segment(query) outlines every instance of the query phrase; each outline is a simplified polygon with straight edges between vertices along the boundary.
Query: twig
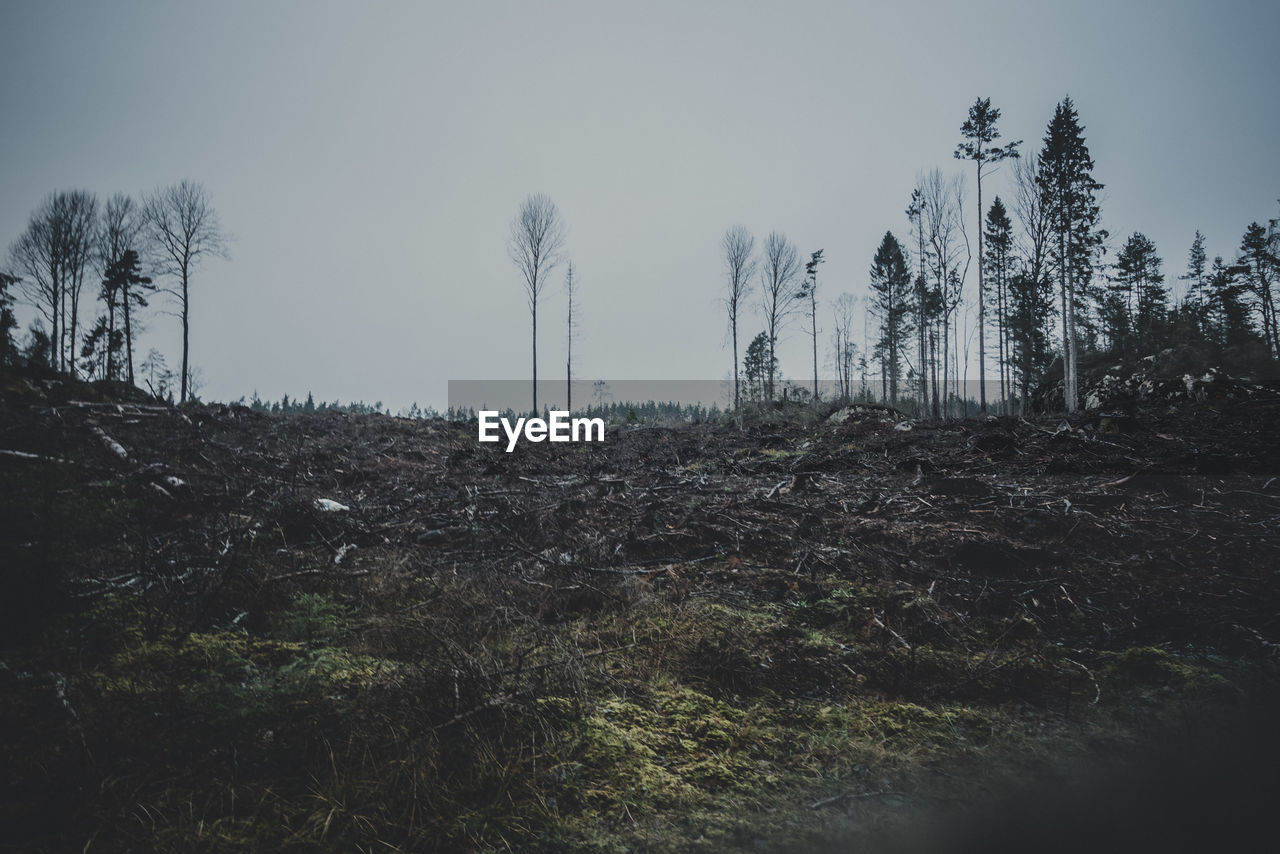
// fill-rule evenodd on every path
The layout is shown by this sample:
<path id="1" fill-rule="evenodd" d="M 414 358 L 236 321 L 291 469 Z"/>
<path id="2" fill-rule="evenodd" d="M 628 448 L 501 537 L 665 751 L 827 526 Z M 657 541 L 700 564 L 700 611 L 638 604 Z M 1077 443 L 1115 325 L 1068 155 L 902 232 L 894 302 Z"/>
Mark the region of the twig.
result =
<path id="1" fill-rule="evenodd" d="M 816 810 L 844 800 L 863 800 L 882 797 L 897 797 L 911 800 L 913 795 L 899 791 L 881 790 L 867 793 L 841 793 L 815 802 L 809 805 L 809 809 Z"/>

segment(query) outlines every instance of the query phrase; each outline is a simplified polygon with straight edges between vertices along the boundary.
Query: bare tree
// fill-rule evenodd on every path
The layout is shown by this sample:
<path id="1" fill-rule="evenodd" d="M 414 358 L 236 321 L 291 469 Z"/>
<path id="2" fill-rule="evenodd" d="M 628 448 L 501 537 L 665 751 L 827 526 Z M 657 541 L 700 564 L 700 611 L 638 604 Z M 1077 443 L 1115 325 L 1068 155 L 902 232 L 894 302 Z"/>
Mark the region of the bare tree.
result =
<path id="1" fill-rule="evenodd" d="M 957 342 L 953 327 L 971 255 L 963 218 L 964 184 L 962 175 L 949 180 L 944 179 L 940 170 L 936 169 L 925 175 L 920 184 L 922 210 L 921 217 L 936 295 L 940 302 L 936 322 L 941 334 L 941 353 L 933 357 L 941 360 L 942 372 L 943 408 L 949 407 L 949 386 L 953 381 L 951 350 Z M 935 404 L 935 416 L 940 415 Z"/>
<path id="2" fill-rule="evenodd" d="M 732 344 L 734 372 L 734 408 L 738 409 L 740 402 L 740 373 L 738 353 L 738 321 L 750 281 L 756 270 L 756 260 L 754 256 L 754 238 L 744 226 L 738 225 L 726 231 L 721 243 L 724 255 L 727 289 L 725 300 Z"/>
<path id="3" fill-rule="evenodd" d="M 1039 160 L 1037 155 L 1031 154 L 1014 163 L 1014 184 L 1013 207 L 1021 226 L 1017 241 L 1019 254 L 1027 271 L 1037 282 L 1047 276 L 1051 230 L 1051 221 L 1038 184 Z"/>
<path id="4" fill-rule="evenodd" d="M 797 248 L 780 232 L 771 232 L 765 241 L 761 277 L 763 294 L 762 301 L 762 311 L 765 320 L 768 351 L 766 382 L 766 399 L 771 401 L 773 397 L 776 368 L 776 343 L 779 334 L 789 316 L 798 308 L 802 293 L 797 284 L 801 269 Z"/>
<path id="5" fill-rule="evenodd" d="M 573 262 L 568 261 L 565 285 L 567 301 L 567 333 L 566 337 L 567 347 L 566 374 L 566 410 L 572 412 L 572 345 L 577 333 L 577 321 L 575 313 L 575 304 L 577 293 L 577 283 L 575 279 Z"/>
<path id="6" fill-rule="evenodd" d="M 39 311 L 51 325 L 52 366 L 75 374 L 75 347 L 78 330 L 80 296 L 86 272 L 93 257 L 96 236 L 97 200 L 84 190 L 52 193 L 31 216 L 26 229 L 10 249 L 13 266 L 24 275 L 21 285 L 24 299 Z"/>
<path id="7" fill-rule="evenodd" d="M 532 321 L 532 391 L 533 413 L 537 415 L 537 307 L 551 273 L 561 262 L 565 239 L 565 228 L 558 209 L 548 196 L 541 193 L 527 196 L 511 224 L 508 253 L 522 275 Z"/>
<path id="8" fill-rule="evenodd" d="M 187 402 L 192 377 L 189 369 L 190 283 L 195 269 L 207 256 L 227 257 L 226 240 L 206 190 L 201 184 L 185 180 L 178 184 L 158 189 L 148 196 L 144 205 L 144 220 L 157 256 L 158 272 L 177 279 L 177 288 L 166 289 L 178 299 L 183 337 L 180 388 L 180 402 Z"/>
<path id="9" fill-rule="evenodd" d="M 50 325 L 50 340 L 53 350 L 50 355 L 50 366 L 57 368 L 61 366 L 61 354 L 58 350 L 58 328 L 62 291 L 61 277 L 62 271 L 60 242 L 55 239 L 56 232 L 50 220 L 49 212 L 51 200 L 47 200 L 41 208 L 30 215 L 26 228 L 10 248 L 11 264 L 24 275 L 19 281 L 23 300 L 35 308 Z"/>
<path id="10" fill-rule="evenodd" d="M 833 359 L 837 377 L 838 394 L 841 399 L 848 400 L 852 398 L 852 380 L 856 354 L 856 348 L 852 336 L 856 298 L 848 293 L 842 293 L 834 303 Z"/>

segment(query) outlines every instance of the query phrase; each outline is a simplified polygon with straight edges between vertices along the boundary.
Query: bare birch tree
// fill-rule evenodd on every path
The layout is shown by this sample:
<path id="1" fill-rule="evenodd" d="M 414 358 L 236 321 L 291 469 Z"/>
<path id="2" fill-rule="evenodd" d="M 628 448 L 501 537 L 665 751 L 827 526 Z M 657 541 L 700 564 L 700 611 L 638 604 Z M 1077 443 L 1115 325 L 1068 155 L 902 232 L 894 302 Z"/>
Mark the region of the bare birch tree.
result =
<path id="1" fill-rule="evenodd" d="M 178 184 L 158 189 L 148 196 L 144 204 L 144 218 L 149 238 L 155 250 L 158 272 L 176 280 L 175 286 L 165 289 L 178 300 L 183 342 L 179 401 L 184 404 L 188 398 L 191 378 L 189 360 L 190 325 L 190 283 L 195 270 L 208 256 L 227 257 L 226 239 L 207 192 L 202 184 L 184 180 Z"/>
<path id="2" fill-rule="evenodd" d="M 567 302 L 566 340 L 567 351 L 566 362 L 566 410 L 572 412 L 572 351 L 577 332 L 577 317 L 575 313 L 577 292 L 577 284 L 574 273 L 574 265 L 571 260 L 567 264 L 565 287 Z"/>
<path id="3" fill-rule="evenodd" d="M 738 225 L 728 229 L 721 240 L 727 284 L 727 290 L 724 301 L 727 312 L 733 357 L 734 385 L 734 408 L 738 410 L 740 403 L 740 370 L 738 340 L 738 324 L 742 307 L 752 278 L 756 269 L 756 260 L 754 255 L 755 239 L 744 226 Z"/>
<path id="4" fill-rule="evenodd" d="M 565 228 L 558 209 L 548 196 L 541 193 L 527 196 L 511 224 L 508 250 L 510 257 L 520 271 L 531 315 L 532 327 L 532 412 L 537 415 L 537 308 L 552 271 L 561 263 L 565 240 Z"/>
<path id="5" fill-rule="evenodd" d="M 834 303 L 833 348 L 833 363 L 836 371 L 839 397 L 844 400 L 852 399 L 852 380 L 856 357 L 856 347 L 853 341 L 853 328 L 856 300 L 854 296 L 848 293 L 842 293 Z"/>
<path id="6" fill-rule="evenodd" d="M 941 364 L 942 374 L 943 410 L 949 410 L 949 387 L 956 379 L 953 369 L 952 348 L 957 344 L 954 329 L 955 311 L 963 296 L 962 290 L 971 255 L 963 218 L 964 182 L 961 175 L 950 180 L 944 179 L 940 170 L 936 169 L 926 175 L 921 182 L 922 198 L 922 220 L 932 275 L 939 304 L 936 325 L 941 335 L 941 353 L 934 356 Z"/>
<path id="7" fill-rule="evenodd" d="M 761 307 L 766 327 L 768 354 L 766 380 L 766 400 L 773 401 L 776 368 L 776 344 L 778 336 L 790 315 L 798 308 L 802 293 L 797 284 L 801 269 L 797 248 L 781 232 L 771 232 L 765 241 L 761 271 L 762 297 Z"/>
<path id="8" fill-rule="evenodd" d="M 29 218 L 27 227 L 10 249 L 12 264 L 23 275 L 21 286 L 23 297 L 50 323 L 51 363 L 54 368 L 75 374 L 75 350 L 78 328 L 81 290 L 94 253 L 97 225 L 97 201 L 93 195 L 84 191 L 65 191 L 51 194 Z"/>

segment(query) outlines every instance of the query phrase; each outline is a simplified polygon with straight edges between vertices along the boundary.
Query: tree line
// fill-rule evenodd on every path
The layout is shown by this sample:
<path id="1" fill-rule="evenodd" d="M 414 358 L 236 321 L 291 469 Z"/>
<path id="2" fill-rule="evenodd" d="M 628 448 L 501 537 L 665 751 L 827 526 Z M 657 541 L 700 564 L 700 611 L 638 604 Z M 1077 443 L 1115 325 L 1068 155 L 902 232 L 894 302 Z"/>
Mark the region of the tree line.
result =
<path id="1" fill-rule="evenodd" d="M 9 248 L 7 270 L 0 274 L 0 360 L 9 364 L 21 358 L 79 378 L 136 381 L 134 346 L 139 327 L 139 313 L 158 292 L 174 298 L 183 337 L 178 401 L 187 401 L 199 379 L 190 362 L 191 285 L 197 268 L 210 256 L 226 257 L 226 238 L 204 186 L 186 181 L 157 189 L 138 200 L 118 192 L 102 203 L 91 193 L 83 190 L 52 192 L 30 215 L 25 229 Z M 16 321 L 12 308 L 18 298 L 38 311 L 21 353 L 15 340 Z"/>
<path id="2" fill-rule="evenodd" d="M 1171 295 L 1154 242 L 1138 231 L 1116 246 L 1101 221 L 1098 180 L 1076 107 L 1069 96 L 1057 104 L 1038 151 L 1023 156 L 1021 140 L 1000 144 L 999 111 L 988 98 L 976 98 L 961 126 L 954 158 L 974 165 L 978 227 L 969 226 L 965 178 L 934 169 L 920 176 L 906 206 L 907 240 L 886 230 L 870 263 L 864 299 L 864 353 L 854 344 L 854 297 L 846 292 L 833 302 L 830 353 L 838 397 L 875 396 L 866 375 L 870 364 L 879 365 L 879 398 L 937 417 L 968 410 L 964 395 L 972 341 L 976 337 L 978 412 L 989 411 L 988 359 L 994 364 L 994 397 L 1006 411 L 1023 407 L 1050 373 L 1062 375 L 1062 407 L 1077 410 L 1081 355 L 1103 352 L 1124 359 L 1137 358 L 1176 344 L 1200 345 L 1217 358 L 1232 349 L 1255 360 L 1280 358 L 1280 316 L 1276 314 L 1275 284 L 1280 275 L 1280 220 L 1248 225 L 1234 259 L 1207 261 L 1204 235 L 1197 231 L 1189 251 L 1184 294 Z M 818 266 L 825 259 L 819 249 L 802 265 L 797 247 L 781 232 L 771 231 L 757 254 L 754 236 L 742 225 L 728 228 L 721 241 L 725 306 L 733 359 L 734 406 L 746 399 L 774 400 L 777 392 L 777 341 L 794 313 L 805 315 L 813 347 L 813 400 L 818 400 Z M 998 195 L 984 208 L 983 181 L 1005 160 L 1013 162 L 1009 205 Z M 753 306 L 764 326 L 739 359 L 740 326 Z M 976 307 L 976 327 L 961 329 L 961 312 Z M 971 268 L 976 268 L 976 295 L 965 292 Z M 860 369 L 863 383 L 855 393 L 853 379 Z"/>

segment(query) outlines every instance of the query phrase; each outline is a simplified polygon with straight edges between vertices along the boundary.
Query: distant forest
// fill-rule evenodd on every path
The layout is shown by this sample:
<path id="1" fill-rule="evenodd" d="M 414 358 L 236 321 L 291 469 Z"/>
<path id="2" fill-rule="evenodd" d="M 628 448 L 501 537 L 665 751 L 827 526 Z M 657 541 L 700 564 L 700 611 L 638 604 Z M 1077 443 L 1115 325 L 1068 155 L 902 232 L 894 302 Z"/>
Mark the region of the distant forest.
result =
<path id="1" fill-rule="evenodd" d="M 1094 163 L 1076 107 L 1068 96 L 1056 105 L 1038 152 L 1023 153 L 1021 141 L 1000 143 L 1000 109 L 978 97 L 962 123 L 954 157 L 968 167 L 948 177 L 940 168 L 922 174 L 906 200 L 904 238 L 886 230 L 870 263 L 863 305 L 863 348 L 856 345 L 857 296 L 844 292 L 823 307 L 819 287 L 824 248 L 804 256 L 784 233 L 772 230 L 760 245 L 746 226 L 729 227 L 720 243 L 724 272 L 722 291 L 732 353 L 732 407 L 784 398 L 821 399 L 820 350 L 833 374 L 835 400 L 876 399 L 931 417 L 987 413 L 992 403 L 1003 412 L 1026 411 L 1033 401 L 1070 412 L 1077 410 L 1080 364 L 1103 356 L 1126 363 L 1177 345 L 1185 350 L 1181 364 L 1274 372 L 1280 341 L 1273 284 L 1280 278 L 1280 218 L 1247 225 L 1234 258 L 1208 260 L 1203 233 L 1191 235 L 1185 271 L 1169 282 L 1155 243 L 1140 231 L 1118 239 L 1103 227 Z M 553 271 L 565 261 L 565 226 L 556 205 L 544 194 L 529 195 L 512 222 L 508 250 L 522 277 L 532 321 L 534 412 L 537 408 L 538 305 Z M 812 340 L 812 380 L 783 382 L 777 352 L 778 341 L 795 318 Z M 571 261 L 566 273 L 566 378 L 571 382 L 577 282 Z M 1005 160 L 1012 170 L 1012 194 L 984 203 L 983 180 Z M 1035 393 L 1049 380 L 1061 384 L 1053 399 Z M 825 347 L 820 344 L 822 314 L 833 320 Z M 761 317 L 764 328 L 752 336 L 746 317 Z M 967 174 L 976 178 L 976 197 L 970 207 Z M 976 358 L 976 401 L 967 373 Z"/>
<path id="2" fill-rule="evenodd" d="M 953 156 L 967 167 L 949 176 L 940 169 L 923 172 L 905 199 L 902 237 L 887 229 L 869 263 L 864 296 L 843 293 L 824 304 L 819 287 L 823 248 L 804 257 L 784 232 L 771 231 L 761 243 L 741 224 L 727 230 L 720 243 L 725 274 L 721 286 L 732 352 L 732 406 L 790 398 L 876 399 L 932 417 L 1026 409 L 1046 382 L 1061 383 L 1051 408 L 1077 409 L 1080 364 L 1100 355 L 1127 362 L 1177 345 L 1195 354 L 1188 362 L 1242 370 L 1273 369 L 1280 350 L 1275 284 L 1280 277 L 1280 217 L 1247 224 L 1234 257 L 1208 259 L 1202 232 L 1190 236 L 1184 272 L 1168 274 L 1158 248 L 1142 231 L 1116 237 L 1103 227 L 1094 162 L 1072 99 L 1057 103 L 1038 151 L 1025 152 L 1021 141 L 1000 143 L 1000 110 L 981 97 L 968 109 Z M 52 369 L 75 377 L 143 385 L 159 398 L 184 402 L 197 394 L 202 379 L 190 359 L 189 293 L 204 259 L 226 255 L 226 239 L 204 187 L 185 180 L 140 199 L 116 193 L 103 204 L 88 191 L 53 192 L 31 215 L 0 273 L 0 362 Z M 519 272 L 532 319 L 533 411 L 540 411 L 537 398 L 538 307 L 556 268 L 566 268 L 566 381 L 572 385 L 578 282 L 565 250 L 565 226 L 553 201 L 540 194 L 527 197 L 512 224 L 507 249 Z M 160 352 L 134 353 L 141 315 L 158 292 L 174 298 L 182 331 L 182 354 L 174 369 Z M 783 382 L 776 345 L 796 318 L 812 341 L 812 380 Z M 614 421 L 660 414 L 695 421 L 720 414 L 695 405 L 647 403 L 611 404 L 606 416 Z M 383 412 L 384 406 L 289 400 L 266 404 L 255 397 L 244 405 L 270 412 L 324 411 Z M 984 201 L 983 182 L 1004 160 L 1012 171 L 1010 197 Z M 14 306 L 19 299 L 38 311 L 20 341 Z M 463 412 L 423 410 L 414 405 L 402 415 L 457 417 Z M 824 392 L 819 381 L 821 351 L 834 381 Z M 760 331 L 747 327 L 749 313 L 764 320 Z M 854 324 L 862 301 L 862 348 Z M 974 199 L 965 190 L 970 173 L 977 179 Z"/>
<path id="3" fill-rule="evenodd" d="M 936 416 L 970 413 L 968 366 L 976 350 L 978 413 L 997 400 L 1004 411 L 1021 411 L 1040 385 L 1051 378 L 1063 384 L 1059 407 L 1076 410 L 1079 364 L 1090 355 L 1127 363 L 1177 345 L 1195 352 L 1190 360 L 1247 370 L 1274 363 L 1280 351 L 1274 284 L 1280 276 L 1280 219 L 1246 226 L 1235 258 L 1208 260 L 1201 231 L 1191 236 L 1182 288 L 1171 287 L 1155 244 L 1140 231 L 1118 239 L 1102 227 L 1095 168 L 1075 106 L 1069 97 L 1057 104 L 1038 152 L 1023 155 L 1021 141 L 999 144 L 999 109 L 981 97 L 970 107 L 954 154 L 976 177 L 976 199 L 970 208 L 963 172 L 948 177 L 938 168 L 921 175 L 905 206 L 906 239 L 886 231 L 870 264 L 864 310 L 868 329 L 863 353 L 855 344 L 854 296 L 842 293 L 828 308 L 834 321 L 829 348 L 840 398 L 874 397 Z M 819 249 L 803 265 L 797 247 L 778 231 L 770 233 L 757 253 L 753 236 L 741 225 L 725 233 L 721 244 L 727 283 L 725 299 L 734 353 L 735 400 L 773 400 L 777 371 L 776 342 L 790 316 L 802 316 L 813 339 L 813 397 L 819 395 L 818 268 L 825 258 Z M 1013 193 L 1008 202 L 997 195 L 984 207 L 983 180 L 997 163 L 1011 160 Z M 766 327 L 752 338 L 739 365 L 740 315 L 755 300 Z M 976 309 L 976 323 L 960 328 L 961 309 Z M 981 216 L 980 229 L 969 224 L 970 212 Z M 976 267 L 976 292 L 966 285 Z"/>
<path id="4" fill-rule="evenodd" d="M 718 420 L 724 413 L 717 404 L 682 403 L 674 401 L 598 401 L 575 411 L 587 417 L 599 417 L 612 424 L 643 424 L 681 422 L 698 423 Z M 328 412 L 339 412 L 353 414 L 393 414 L 380 400 L 370 405 L 360 401 L 345 404 L 338 401 L 317 403 L 311 393 L 304 398 L 290 398 L 287 394 L 279 401 L 264 402 L 255 392 L 249 399 L 243 397 L 232 403 L 247 407 L 254 411 L 276 414 L 316 414 Z M 451 421 L 476 421 L 477 415 L 475 408 L 451 406 L 444 410 L 419 406 L 416 402 L 394 414 L 399 417 L 414 419 L 443 419 Z M 505 417 L 512 417 L 518 414 L 508 407 L 500 413 Z"/>

